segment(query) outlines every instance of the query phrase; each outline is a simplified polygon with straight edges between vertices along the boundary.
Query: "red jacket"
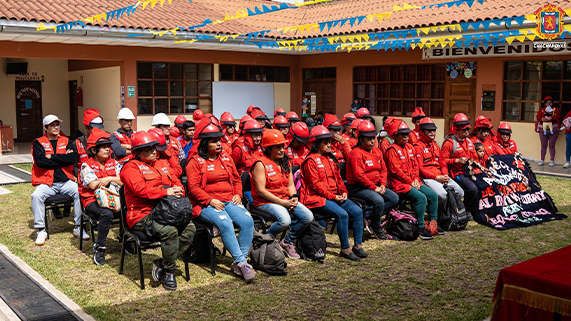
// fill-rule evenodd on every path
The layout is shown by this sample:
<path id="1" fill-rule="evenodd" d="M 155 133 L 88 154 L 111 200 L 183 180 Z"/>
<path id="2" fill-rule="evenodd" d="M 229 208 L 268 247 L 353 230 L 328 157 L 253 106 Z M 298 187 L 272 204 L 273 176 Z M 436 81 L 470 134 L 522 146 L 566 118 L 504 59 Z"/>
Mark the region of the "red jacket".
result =
<path id="1" fill-rule="evenodd" d="M 31 177 L 33 187 L 42 184 L 50 186 L 53 184 L 54 174 L 54 169 L 50 169 L 38 167 L 34 162 L 32 166 Z M 69 140 L 67 137 L 60 135 L 57 140 L 56 145 L 56 150 L 55 154 L 66 154 Z M 46 155 L 50 155 L 54 153 L 51 143 L 47 136 L 43 136 L 36 139 L 43 147 Z M 73 165 L 61 167 L 64 173 L 70 180 L 75 181 L 75 178 L 73 174 Z M 31 153 L 34 154 L 33 147 L 32 143 Z"/>
<path id="2" fill-rule="evenodd" d="M 180 159 L 185 158 L 183 154 L 181 158 L 181 154 L 182 148 L 179 141 L 175 138 L 173 136 L 173 139 L 169 139 L 167 142 L 168 150 L 170 150 L 172 154 L 180 160 Z"/>
<path id="3" fill-rule="evenodd" d="M 420 134 L 419 136 L 420 131 L 418 128 L 414 128 L 410 134 L 409 135 L 409 141 L 408 143 L 414 146 L 414 144 L 420 140 Z"/>
<path id="4" fill-rule="evenodd" d="M 504 154 L 500 147 L 496 144 L 494 144 L 490 136 L 484 141 L 483 142 L 476 136 L 472 136 L 471 140 L 473 144 L 477 143 L 481 143 L 484 147 L 485 154 L 484 158 L 483 163 L 485 163 L 489 157 L 489 156 L 498 154 L 499 155 L 504 155 Z"/>
<path id="5" fill-rule="evenodd" d="M 93 159 L 95 158 L 89 157 L 85 162 L 93 171 L 95 175 L 99 178 L 109 177 L 111 176 L 116 177 L 116 168 L 120 165 L 117 161 L 111 158 L 107 158 L 105 162 L 105 166 L 102 168 L 100 164 Z M 85 186 L 80 178 L 79 183 L 79 192 L 83 206 L 85 207 L 89 204 L 96 201 L 95 190 L 90 189 L 86 184 Z"/>
<path id="6" fill-rule="evenodd" d="M 239 174 L 249 170 L 256 160 L 257 161 L 260 157 L 264 156 L 262 148 L 260 145 L 255 149 L 254 148 L 252 139 L 249 137 L 242 142 L 238 142 L 235 146 L 232 152 L 231 156 L 235 164 Z"/>
<path id="7" fill-rule="evenodd" d="M 466 158 L 478 161 L 478 156 L 474 148 L 472 141 L 468 137 L 461 141 L 457 139 L 455 135 L 453 135 L 445 140 L 442 146 L 442 150 L 441 151 L 449 170 L 449 176 L 454 177 L 464 173 L 463 166 L 464 168 L 464 164 L 459 163 L 455 163 L 456 158 L 466 157 Z"/>
<path id="8" fill-rule="evenodd" d="M 291 145 L 286 148 L 286 152 L 290 160 L 291 167 L 292 166 L 301 166 L 306 157 L 309 153 L 310 149 L 304 144 L 298 149 L 292 149 Z"/>
<path id="9" fill-rule="evenodd" d="M 282 173 L 280 165 L 279 166 L 265 155 L 255 162 L 260 162 L 264 165 L 266 181 L 265 189 L 277 197 L 284 200 L 288 199 L 290 195 L 288 187 L 289 185 L 289 177 L 292 172 Z M 262 205 L 271 203 L 258 195 L 254 177 L 252 176 L 252 172 L 249 173 L 251 179 L 252 189 L 251 193 L 255 207 Z"/>
<path id="10" fill-rule="evenodd" d="M 232 145 L 235 140 L 240 136 L 235 132 L 231 135 L 228 135 L 226 132 L 226 130 L 224 130 L 224 134 L 221 139 L 222 141 L 230 146 Z"/>
<path id="11" fill-rule="evenodd" d="M 393 140 L 388 136 L 382 139 L 379 145 L 379 149 L 380 149 L 383 155 L 386 155 L 386 151 L 389 146 L 393 143 Z"/>
<path id="12" fill-rule="evenodd" d="M 162 186 L 167 186 L 171 187 L 176 186 L 183 187 L 180 181 L 169 171 L 170 167 L 165 160 L 159 160 L 152 164 L 148 164 L 136 159 L 132 159 L 125 164 L 122 169 L 120 175 L 121 180 L 124 184 L 125 199 L 128 210 L 126 218 L 128 226 L 132 227 L 143 218 L 149 214 L 154 206 L 157 200 L 167 195 L 167 190 Z"/>
<path id="13" fill-rule="evenodd" d="M 561 119 L 564 120 L 570 117 L 571 117 L 571 111 L 569 111 L 569 112 L 566 116 Z M 566 134 L 571 133 L 571 126 L 570 128 L 566 128 L 565 133 Z"/>
<path id="14" fill-rule="evenodd" d="M 347 142 L 348 142 L 350 149 L 353 150 L 357 144 L 358 143 L 358 139 L 356 138 L 349 138 Z"/>
<path id="15" fill-rule="evenodd" d="M 331 139 L 331 151 L 333 155 L 337 158 L 338 162 L 345 162 L 352 150 L 347 139 L 343 144 L 333 139 Z"/>
<path id="16" fill-rule="evenodd" d="M 159 159 L 163 159 L 167 161 L 172 170 L 172 173 L 178 178 L 182 177 L 181 176 L 183 171 L 178 158 L 174 155 L 172 153 L 170 149 L 168 149 L 163 152 L 158 152 L 158 155 Z"/>
<path id="17" fill-rule="evenodd" d="M 233 161 L 227 153 L 223 151 L 218 156 L 215 161 L 206 160 L 198 155 L 193 156 L 189 161 L 186 168 L 188 183 L 189 198 L 193 205 L 193 217 L 199 216 L 203 207 L 207 207 L 214 198 L 223 202 L 227 202 L 231 201 L 234 195 L 242 195 L 242 183 Z"/>
<path id="18" fill-rule="evenodd" d="M 552 106 L 553 110 L 552 117 L 551 121 L 553 125 L 558 125 L 558 128 L 555 128 L 554 131 L 559 129 L 561 125 L 560 120 L 561 115 L 559 114 L 561 113 L 559 108 L 553 107 Z M 536 118 L 537 122 L 535 125 L 535 131 L 538 132 L 538 126 L 543 124 L 542 119 L 543 118 L 545 117 L 546 111 L 545 112 L 546 107 L 544 107 L 540 109 L 536 115 Z"/>
<path id="19" fill-rule="evenodd" d="M 86 148 L 80 139 L 76 139 L 77 155 L 78 156 L 77 161 L 78 159 L 77 164 L 78 168 L 81 168 L 82 164 L 87 160 L 88 156 Z"/>
<path id="20" fill-rule="evenodd" d="M 116 136 L 116 137 L 121 145 L 125 144 L 126 145 L 132 145 L 131 137 L 128 136 L 118 131 L 117 131 L 112 134 L 112 135 Z M 130 155 L 126 155 L 126 156 L 122 158 L 117 160 L 120 164 L 123 164 L 130 160 Z M 130 134 L 132 135 L 135 133 L 133 132 Z"/>
<path id="21" fill-rule="evenodd" d="M 416 154 L 417 162 L 419 167 L 420 177 L 424 179 L 434 179 L 438 176 L 443 175 L 448 175 L 448 169 L 444 157 L 442 157 L 440 148 L 437 143 L 432 140 L 425 134 L 421 131 L 420 138 L 414 146 Z"/>
<path id="22" fill-rule="evenodd" d="M 300 191 L 300 202 L 309 208 L 312 208 L 325 206 L 326 199 L 330 200 L 334 200 L 336 196 L 344 193 L 348 193 L 341 177 L 339 168 L 337 163 L 328 156 L 323 156 L 316 153 L 307 156 L 301 167 L 301 173 L 302 185 Z"/>
<path id="23" fill-rule="evenodd" d="M 502 133 L 498 132 L 497 137 L 497 143 L 494 144 L 501 150 L 503 154 L 501 155 L 510 155 L 515 153 L 518 152 L 517 146 L 516 142 L 510 139 L 506 142 L 503 142 L 501 138 L 501 134 Z"/>
<path id="24" fill-rule="evenodd" d="M 408 143 L 403 147 L 395 143 L 393 143 L 388 147 L 386 156 L 388 165 L 389 173 L 388 178 L 389 186 L 395 193 L 408 193 L 412 188 L 411 184 L 417 178 L 422 186 L 419 175 L 419 170 L 415 154 L 416 154 L 414 147 Z"/>
<path id="25" fill-rule="evenodd" d="M 364 187 L 374 190 L 379 186 L 387 186 L 387 169 L 384 160 L 380 151 L 378 148 L 374 148 L 370 153 L 361 147 L 356 147 L 349 155 L 346 166 L 346 176 L 347 184 L 359 184 Z"/>

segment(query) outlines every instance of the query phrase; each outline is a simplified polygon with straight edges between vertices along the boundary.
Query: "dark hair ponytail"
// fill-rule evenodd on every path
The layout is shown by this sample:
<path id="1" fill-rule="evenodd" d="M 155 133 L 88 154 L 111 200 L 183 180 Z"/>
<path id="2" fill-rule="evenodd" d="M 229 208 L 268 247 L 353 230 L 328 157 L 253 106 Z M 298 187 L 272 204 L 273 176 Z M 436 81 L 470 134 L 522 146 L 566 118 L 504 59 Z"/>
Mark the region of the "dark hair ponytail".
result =
<path id="1" fill-rule="evenodd" d="M 290 168 L 289 157 L 285 152 L 284 150 L 284 155 L 282 159 L 278 161 L 278 165 L 281 166 L 284 173 L 288 173 L 290 172 Z M 263 149 L 263 154 L 269 158 L 271 158 L 271 148 L 273 148 L 273 146 L 270 146 Z"/>
<path id="2" fill-rule="evenodd" d="M 204 139 L 200 139 L 200 142 L 197 148 L 198 152 L 198 155 L 204 159 L 208 159 L 208 147 L 209 139 L 207 138 L 202 138 Z"/>

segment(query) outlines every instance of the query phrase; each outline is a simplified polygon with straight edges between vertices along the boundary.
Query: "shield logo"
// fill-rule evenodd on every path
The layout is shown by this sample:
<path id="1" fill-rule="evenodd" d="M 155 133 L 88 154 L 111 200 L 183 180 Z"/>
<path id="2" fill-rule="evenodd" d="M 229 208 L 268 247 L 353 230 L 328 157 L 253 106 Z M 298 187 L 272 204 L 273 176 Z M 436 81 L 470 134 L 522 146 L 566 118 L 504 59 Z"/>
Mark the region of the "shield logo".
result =
<path id="1" fill-rule="evenodd" d="M 563 31 L 563 21 L 565 13 L 562 9 L 552 4 L 548 4 L 535 11 L 536 20 L 537 24 L 537 29 L 538 35 L 544 39 L 552 40 L 561 35 Z"/>

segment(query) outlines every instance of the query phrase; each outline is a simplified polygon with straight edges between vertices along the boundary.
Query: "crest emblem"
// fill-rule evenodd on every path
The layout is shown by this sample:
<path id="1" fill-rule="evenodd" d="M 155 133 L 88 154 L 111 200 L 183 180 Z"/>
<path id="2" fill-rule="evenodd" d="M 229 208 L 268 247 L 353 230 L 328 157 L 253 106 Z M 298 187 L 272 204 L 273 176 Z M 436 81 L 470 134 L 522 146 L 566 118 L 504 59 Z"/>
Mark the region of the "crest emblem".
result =
<path id="1" fill-rule="evenodd" d="M 537 31 L 540 36 L 545 39 L 552 40 L 561 35 L 563 31 L 563 24 L 565 13 L 563 10 L 555 5 L 547 4 L 534 12 L 536 17 L 537 27 Z"/>

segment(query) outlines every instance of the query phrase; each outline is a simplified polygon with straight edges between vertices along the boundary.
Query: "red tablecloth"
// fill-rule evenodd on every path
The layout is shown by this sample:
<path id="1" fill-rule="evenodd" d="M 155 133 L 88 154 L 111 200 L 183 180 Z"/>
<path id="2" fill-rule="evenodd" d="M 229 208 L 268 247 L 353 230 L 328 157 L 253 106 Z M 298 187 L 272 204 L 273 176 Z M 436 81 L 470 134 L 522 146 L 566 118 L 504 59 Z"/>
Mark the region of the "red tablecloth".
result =
<path id="1" fill-rule="evenodd" d="M 553 320 L 555 312 L 562 316 L 561 320 L 571 321 L 571 246 L 563 248 L 523 262 L 501 270 L 497 280 L 493 300 L 492 321 L 509 320 Z"/>

